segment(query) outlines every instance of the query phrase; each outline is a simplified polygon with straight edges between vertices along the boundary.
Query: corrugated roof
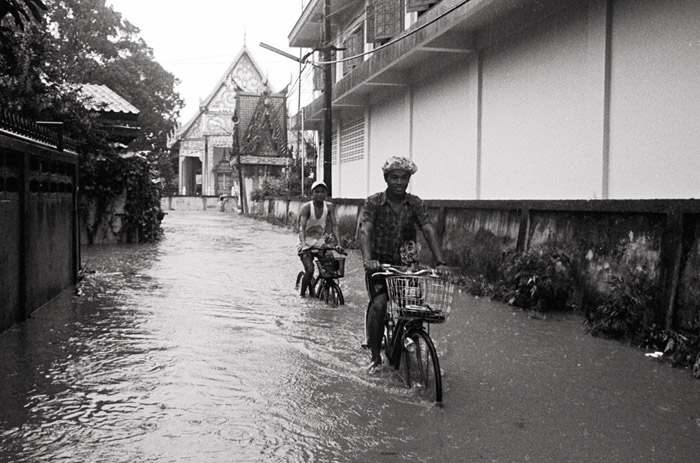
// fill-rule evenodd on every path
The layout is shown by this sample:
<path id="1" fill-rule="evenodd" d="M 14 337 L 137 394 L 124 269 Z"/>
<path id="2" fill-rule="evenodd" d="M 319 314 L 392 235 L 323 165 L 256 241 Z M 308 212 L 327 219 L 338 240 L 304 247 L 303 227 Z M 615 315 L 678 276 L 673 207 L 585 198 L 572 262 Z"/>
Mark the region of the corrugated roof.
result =
<path id="1" fill-rule="evenodd" d="M 130 103 L 111 89 L 105 85 L 95 84 L 81 84 L 81 91 L 84 95 L 92 98 L 90 102 L 86 104 L 88 109 L 98 111 L 131 114 L 137 115 L 140 111 Z"/>

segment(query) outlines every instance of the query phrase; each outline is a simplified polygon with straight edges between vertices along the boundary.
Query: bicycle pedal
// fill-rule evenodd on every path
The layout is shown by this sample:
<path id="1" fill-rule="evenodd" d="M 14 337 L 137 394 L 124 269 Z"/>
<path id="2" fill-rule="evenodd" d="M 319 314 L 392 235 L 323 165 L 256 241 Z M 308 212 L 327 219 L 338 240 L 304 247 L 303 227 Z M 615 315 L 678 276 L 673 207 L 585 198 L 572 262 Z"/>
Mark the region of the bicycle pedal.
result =
<path id="1" fill-rule="evenodd" d="M 369 349 L 370 348 L 368 343 L 366 342 L 368 341 L 364 341 L 361 343 L 361 347 L 365 349 Z"/>

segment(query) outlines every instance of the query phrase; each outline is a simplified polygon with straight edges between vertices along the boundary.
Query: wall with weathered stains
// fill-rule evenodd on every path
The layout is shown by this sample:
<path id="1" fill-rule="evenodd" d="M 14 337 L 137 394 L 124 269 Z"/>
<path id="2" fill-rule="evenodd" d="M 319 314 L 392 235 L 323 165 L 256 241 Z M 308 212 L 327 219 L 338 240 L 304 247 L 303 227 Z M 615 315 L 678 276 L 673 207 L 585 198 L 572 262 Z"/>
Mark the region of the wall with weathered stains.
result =
<path id="1" fill-rule="evenodd" d="M 572 260 L 575 276 L 577 306 L 582 307 L 588 302 L 598 301 L 609 292 L 608 278 L 642 270 L 659 289 L 659 304 L 655 318 L 658 323 L 676 327 L 698 326 L 700 320 L 700 200 L 598 201 L 461 201 L 427 200 L 426 204 L 441 241 L 448 264 L 468 275 L 495 278 L 505 253 L 543 247 L 564 251 Z M 303 200 L 277 200 L 263 201 L 255 204 L 254 213 L 296 229 L 298 210 Z M 355 230 L 363 201 L 356 199 L 335 199 L 339 223 L 344 223 L 344 230 Z M 428 247 L 423 243 L 422 261 L 433 264 Z"/>

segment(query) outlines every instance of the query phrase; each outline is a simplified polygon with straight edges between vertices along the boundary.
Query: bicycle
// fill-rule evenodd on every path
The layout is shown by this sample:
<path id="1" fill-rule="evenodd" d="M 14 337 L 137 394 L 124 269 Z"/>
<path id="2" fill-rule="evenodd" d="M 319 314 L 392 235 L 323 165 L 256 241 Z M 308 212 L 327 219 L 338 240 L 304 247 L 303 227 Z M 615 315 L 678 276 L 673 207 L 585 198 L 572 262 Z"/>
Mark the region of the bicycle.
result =
<path id="1" fill-rule="evenodd" d="M 344 297 L 341 289 L 338 280 L 344 276 L 345 256 L 347 253 L 339 248 L 327 245 L 313 246 L 311 249 L 319 276 L 313 275 L 309 287 L 313 288 L 315 296 L 332 306 L 336 307 L 340 305 L 344 305 Z M 305 274 L 305 271 L 301 270 L 297 276 L 295 289 L 299 289 L 301 281 Z M 336 257 L 335 253 L 342 254 Z"/>
<path id="2" fill-rule="evenodd" d="M 384 271 L 375 273 L 372 277 L 385 276 L 388 292 L 387 313 L 384 324 L 383 348 L 390 366 L 397 370 L 407 387 L 418 390 L 420 395 L 437 403 L 442 402 L 442 375 L 437 352 L 430 334 L 430 325 L 434 323 L 443 323 L 448 319 L 454 288 L 454 284 L 441 278 L 431 269 L 414 272 L 403 270 L 383 264 Z"/>

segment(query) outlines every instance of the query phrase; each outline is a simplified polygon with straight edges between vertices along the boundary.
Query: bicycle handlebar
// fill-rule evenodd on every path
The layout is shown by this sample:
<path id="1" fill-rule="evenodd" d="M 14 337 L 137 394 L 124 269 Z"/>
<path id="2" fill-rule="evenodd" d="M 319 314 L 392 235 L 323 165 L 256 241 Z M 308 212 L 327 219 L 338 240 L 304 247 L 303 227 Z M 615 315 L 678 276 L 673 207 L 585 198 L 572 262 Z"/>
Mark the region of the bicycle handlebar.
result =
<path id="1" fill-rule="evenodd" d="M 433 268 L 423 269 L 418 270 L 414 272 L 407 269 L 405 270 L 395 267 L 390 264 L 380 264 L 383 270 L 382 272 L 376 272 L 372 274 L 372 277 L 383 275 L 384 276 L 393 276 L 397 275 L 408 276 L 420 276 L 424 275 L 429 276 L 434 278 L 438 278 L 439 274 Z"/>
<path id="2" fill-rule="evenodd" d="M 307 248 L 306 249 L 306 250 L 313 251 L 333 251 L 338 252 L 338 253 L 343 255 L 347 255 L 347 251 L 346 251 L 339 246 L 332 246 L 327 244 L 324 244 L 320 245 L 313 245 Z"/>

